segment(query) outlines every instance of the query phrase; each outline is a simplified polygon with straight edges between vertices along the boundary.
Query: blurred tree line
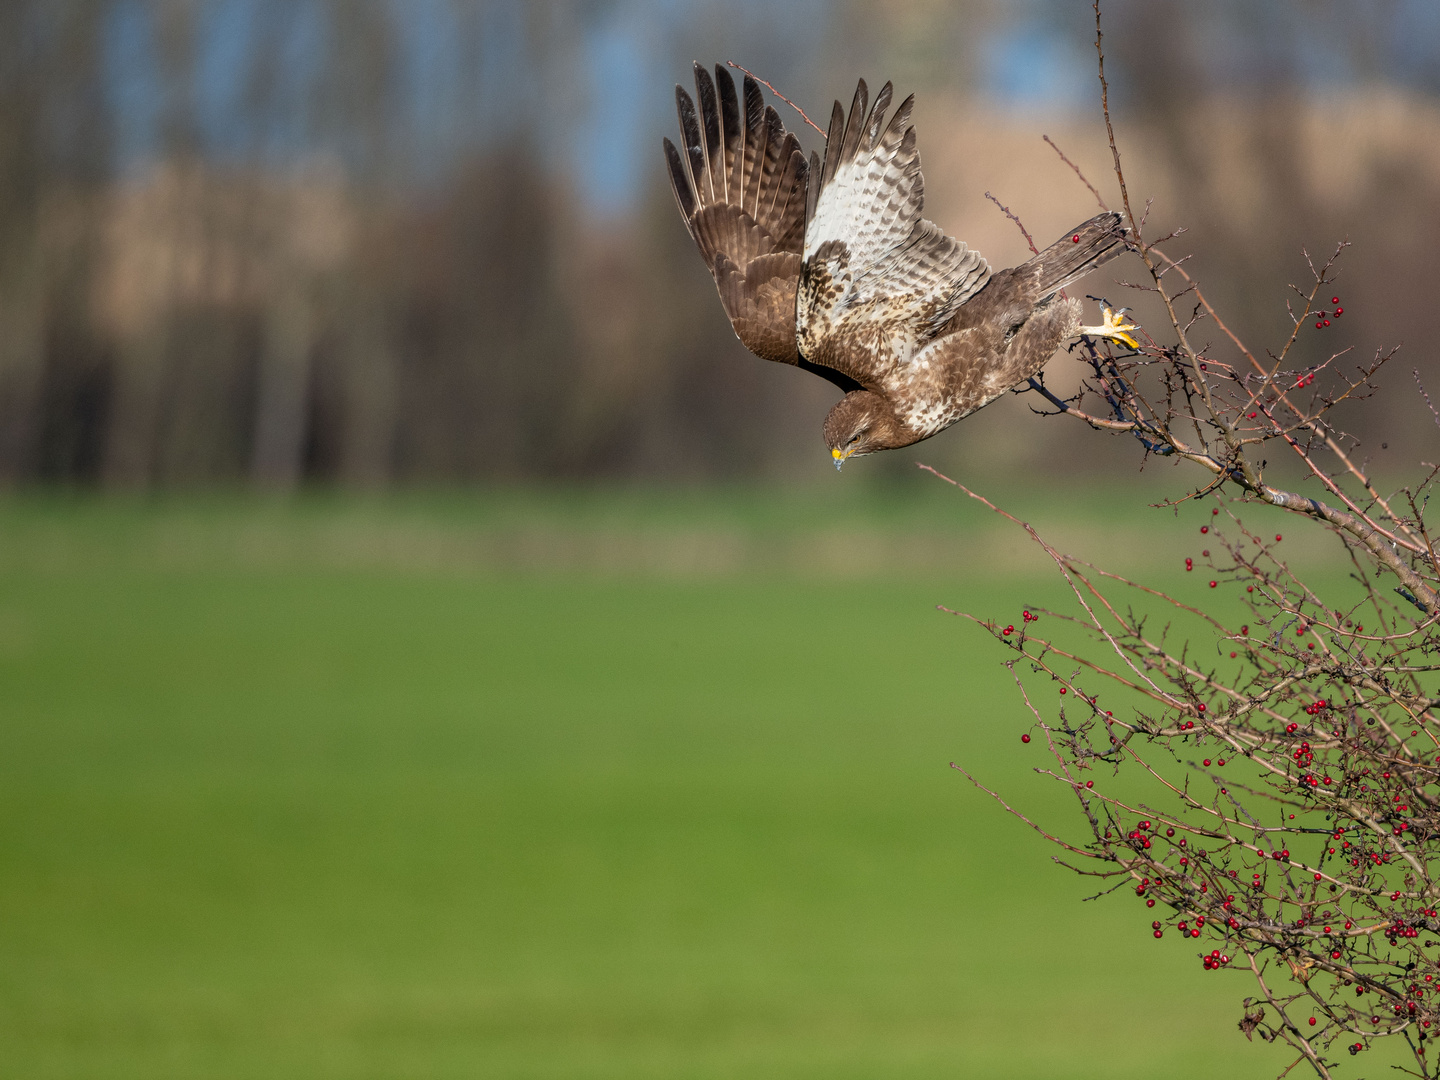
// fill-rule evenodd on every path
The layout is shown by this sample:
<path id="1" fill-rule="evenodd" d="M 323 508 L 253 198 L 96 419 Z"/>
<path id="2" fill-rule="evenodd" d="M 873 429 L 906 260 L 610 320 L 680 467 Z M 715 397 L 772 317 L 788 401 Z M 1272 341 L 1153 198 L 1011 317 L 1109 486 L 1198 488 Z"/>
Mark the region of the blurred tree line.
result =
<path id="1" fill-rule="evenodd" d="M 0 483 L 65 482 L 129 489 L 222 482 L 285 489 L 307 480 L 370 488 L 410 482 L 600 476 L 770 476 L 823 462 L 817 430 L 833 391 L 816 379 L 752 359 L 733 339 L 664 184 L 657 142 L 673 125 L 669 84 L 687 78 L 690 57 L 740 59 L 811 104 L 850 94 L 856 76 L 891 77 L 951 107 L 918 115 L 926 148 L 964 135 L 944 117 L 1014 109 L 996 98 L 985 56 L 1012 57 L 1023 78 L 1048 79 L 1047 65 L 1086 69 L 1088 4 L 855 0 L 795 5 L 478 0 L 5 0 L 0 11 Z M 1116 0 L 1109 57 L 1135 154 L 1170 198 L 1163 217 L 1187 226 L 1209 291 L 1253 337 L 1274 341 L 1302 242 L 1319 251 L 1347 232 L 1356 240 L 1347 305 L 1356 341 L 1413 343 L 1412 366 L 1426 367 L 1435 244 L 1440 238 L 1440 118 L 1429 85 L 1386 82 L 1387 38 L 1419 17 L 1406 4 L 1306 4 L 1307 20 L 1325 19 L 1334 79 L 1315 90 L 1316 53 L 1285 22 L 1286 0 L 1218 4 L 1208 15 L 1176 0 Z M 1000 159 L 1044 130 L 1091 138 L 1085 99 L 1063 100 L 966 152 Z M 1090 211 L 1064 179 L 1026 204 L 1067 218 Z M 1388 424 L 1390 436 L 1424 438 L 1420 414 Z M 967 237 L 969 205 L 941 223 Z M 1026 50 L 1027 34 L 1062 46 Z M 1215 49 L 1232 65 L 1216 78 Z"/>

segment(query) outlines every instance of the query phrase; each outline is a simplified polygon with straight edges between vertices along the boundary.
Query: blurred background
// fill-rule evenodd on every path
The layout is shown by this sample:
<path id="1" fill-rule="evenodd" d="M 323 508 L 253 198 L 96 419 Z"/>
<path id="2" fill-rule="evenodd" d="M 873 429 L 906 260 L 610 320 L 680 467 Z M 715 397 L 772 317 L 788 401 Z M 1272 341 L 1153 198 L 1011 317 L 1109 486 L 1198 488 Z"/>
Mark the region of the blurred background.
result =
<path id="1" fill-rule="evenodd" d="M 1181 565 L 1204 509 L 1148 510 L 1197 478 L 1142 462 L 1133 444 L 1030 415 L 1028 397 L 1008 397 L 917 450 L 832 468 L 819 434 L 834 388 L 801 372 L 755 360 L 735 340 L 672 202 L 659 150 L 693 59 L 743 63 L 819 118 L 862 77 L 915 93 L 930 217 L 1002 266 L 1028 256 L 1022 236 L 983 195 L 993 191 L 1044 244 L 1096 211 L 1092 196 L 1040 138 L 1048 133 L 1118 205 L 1098 104 L 1091 6 L 1078 0 L 592 0 L 6 0 L 0 4 L 0 1012 L 0 1072 L 13 1077 L 1071 1077 L 1272 1075 L 1287 1064 L 1237 1034 L 1241 977 L 1205 974 L 1183 945 L 1151 939 L 1148 914 L 1051 865 L 1044 845 L 946 766 L 957 758 L 1053 825 L 1071 811 L 1018 738 L 1028 724 L 992 642 L 934 604 L 1016 622 L 1023 604 L 1065 603 L 1049 571 L 1004 527 L 913 468 L 916 456 L 994 494 L 1066 549 L 1189 596 Z M 1299 336 L 1298 363 L 1403 345 L 1380 395 L 1343 415 L 1373 470 L 1396 475 L 1433 455 L 1437 434 L 1410 372 L 1440 392 L 1431 328 L 1440 209 L 1440 8 L 1427 0 L 1112 0 L 1105 6 L 1111 99 L 1133 199 L 1153 198 L 1152 232 L 1170 231 L 1217 306 L 1256 349 L 1281 347 L 1290 330 L 1286 289 L 1343 238 L 1342 321 Z M 1344 579 L 1323 543 L 1293 536 L 1285 550 L 1339 589 Z M 1138 268 L 1120 259 L 1083 287 L 1126 303 Z M 1075 362 L 1060 356 L 1047 378 L 1073 386 Z M 808 148 L 819 138 L 780 106 Z"/>

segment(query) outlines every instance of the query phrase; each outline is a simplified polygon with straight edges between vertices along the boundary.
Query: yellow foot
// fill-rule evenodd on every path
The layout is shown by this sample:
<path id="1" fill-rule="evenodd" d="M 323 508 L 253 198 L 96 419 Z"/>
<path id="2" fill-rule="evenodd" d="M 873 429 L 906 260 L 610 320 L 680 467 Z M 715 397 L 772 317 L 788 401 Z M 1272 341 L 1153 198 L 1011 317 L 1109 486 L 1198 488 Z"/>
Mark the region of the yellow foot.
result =
<path id="1" fill-rule="evenodd" d="M 1104 338 L 1121 342 L 1133 349 L 1139 349 L 1138 341 L 1129 333 L 1141 327 L 1122 318 L 1126 309 L 1113 310 L 1108 307 L 1103 307 L 1103 324 L 1099 326 L 1081 326 L 1077 331 L 1077 335 Z"/>

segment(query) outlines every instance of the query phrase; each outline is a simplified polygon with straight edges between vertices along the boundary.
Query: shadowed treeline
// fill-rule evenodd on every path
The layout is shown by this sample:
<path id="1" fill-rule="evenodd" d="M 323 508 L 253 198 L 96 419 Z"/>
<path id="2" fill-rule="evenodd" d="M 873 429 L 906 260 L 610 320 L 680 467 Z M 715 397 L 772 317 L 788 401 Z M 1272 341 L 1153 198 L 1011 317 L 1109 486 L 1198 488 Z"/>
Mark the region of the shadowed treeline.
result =
<path id="1" fill-rule="evenodd" d="M 665 187 L 657 143 L 673 127 L 669 84 L 688 77 L 689 58 L 737 58 L 818 112 L 862 75 L 922 92 L 917 116 L 932 217 L 1004 266 L 1027 254 L 1014 228 L 982 198 L 990 189 L 1020 213 L 1041 243 L 1094 211 L 1089 194 L 1038 139 L 1051 133 L 1115 202 L 1090 71 L 1093 30 L 1082 4 L 896 1 L 764 6 L 353 0 L 15 0 L 0 7 L 0 472 L 4 483 L 73 482 L 123 489 L 245 481 L 280 490 L 309 480 L 369 488 L 419 481 L 572 477 L 796 476 L 824 466 L 817 430 L 834 391 L 816 379 L 750 358 L 732 337 Z M 1301 245 L 1321 254 L 1347 235 L 1343 328 L 1301 338 L 1307 357 L 1354 344 L 1362 355 L 1404 341 L 1387 404 L 1354 420 L 1361 438 L 1382 434 L 1396 452 L 1434 440 L 1430 417 L 1406 387 L 1411 368 L 1437 372 L 1428 340 L 1440 215 L 1440 110 L 1430 92 L 1424 4 L 1311 4 L 1301 25 L 1285 3 L 1217 4 L 1203 16 L 1174 0 L 1114 2 L 1108 55 L 1134 195 L 1154 194 L 1157 230 L 1188 226 L 1174 253 L 1190 253 L 1211 298 L 1256 342 L 1280 344 L 1287 333 L 1285 284 L 1305 282 Z M 1097 435 L 1029 417 L 1013 398 L 926 448 L 928 461 L 998 456 L 1019 467 L 1096 461 Z M 1123 261 L 1088 287 L 1130 302 Z M 1034 435 L 997 446 L 985 435 L 1015 422 Z"/>

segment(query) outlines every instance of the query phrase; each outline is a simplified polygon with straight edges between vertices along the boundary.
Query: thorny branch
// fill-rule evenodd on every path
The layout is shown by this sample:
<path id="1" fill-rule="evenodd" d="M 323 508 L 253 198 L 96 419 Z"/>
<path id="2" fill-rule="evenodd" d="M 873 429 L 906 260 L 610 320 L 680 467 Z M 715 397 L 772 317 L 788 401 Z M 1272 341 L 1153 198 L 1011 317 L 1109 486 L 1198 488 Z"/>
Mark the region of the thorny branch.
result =
<path id="1" fill-rule="evenodd" d="M 1201 550 L 1184 563 L 1244 613 L 1228 618 L 1167 592 L 1112 575 L 1055 550 L 1036 530 L 958 483 L 963 491 L 1022 528 L 1053 562 L 1071 592 L 1072 611 L 1027 608 L 1013 624 L 966 614 L 1005 648 L 1031 722 L 1050 759 L 1039 771 L 1074 791 L 1079 837 L 1044 830 L 967 772 L 975 784 L 1060 847 L 1071 870 L 1132 889 L 1156 939 L 1175 933 L 1196 943 L 1204 971 L 1249 970 L 1260 995 L 1245 1000 L 1241 1032 L 1286 1045 L 1319 1077 L 1334 1077 L 1342 1061 L 1392 1037 L 1408 1047 L 1410 1075 L 1440 1080 L 1440 1054 L 1428 1052 L 1440 1018 L 1440 568 L 1426 510 L 1440 467 L 1429 465 L 1420 482 L 1386 494 L 1330 416 L 1339 403 L 1368 397 L 1390 353 L 1381 351 L 1345 375 L 1342 350 L 1323 363 L 1296 368 L 1291 358 L 1301 333 L 1321 332 L 1344 313 L 1331 291 L 1343 241 L 1296 294 L 1287 338 L 1273 351 L 1250 349 L 1225 321 L 1185 266 L 1146 238 L 1130 199 L 1109 108 L 1099 0 L 1095 0 L 1096 51 L 1107 137 L 1133 248 L 1147 272 L 1139 287 L 1158 296 L 1170 325 L 1128 354 L 1086 343 L 1080 355 L 1088 374 L 1077 393 L 1064 399 L 1033 379 L 1051 414 L 1139 440 L 1143 452 L 1201 466 L 1203 483 L 1166 506 L 1200 515 Z M 1344 585 L 1314 586 L 1282 558 L 1282 532 L 1248 526 L 1242 514 L 1289 513 L 1339 540 L 1354 570 Z M 1277 450 L 1299 461 L 1321 498 L 1283 489 L 1265 475 Z M 1224 352 L 1195 348 L 1189 335 L 1198 320 L 1211 320 L 1223 334 Z M 1054 148 L 1104 206 L 1104 199 L 1073 162 Z"/>

